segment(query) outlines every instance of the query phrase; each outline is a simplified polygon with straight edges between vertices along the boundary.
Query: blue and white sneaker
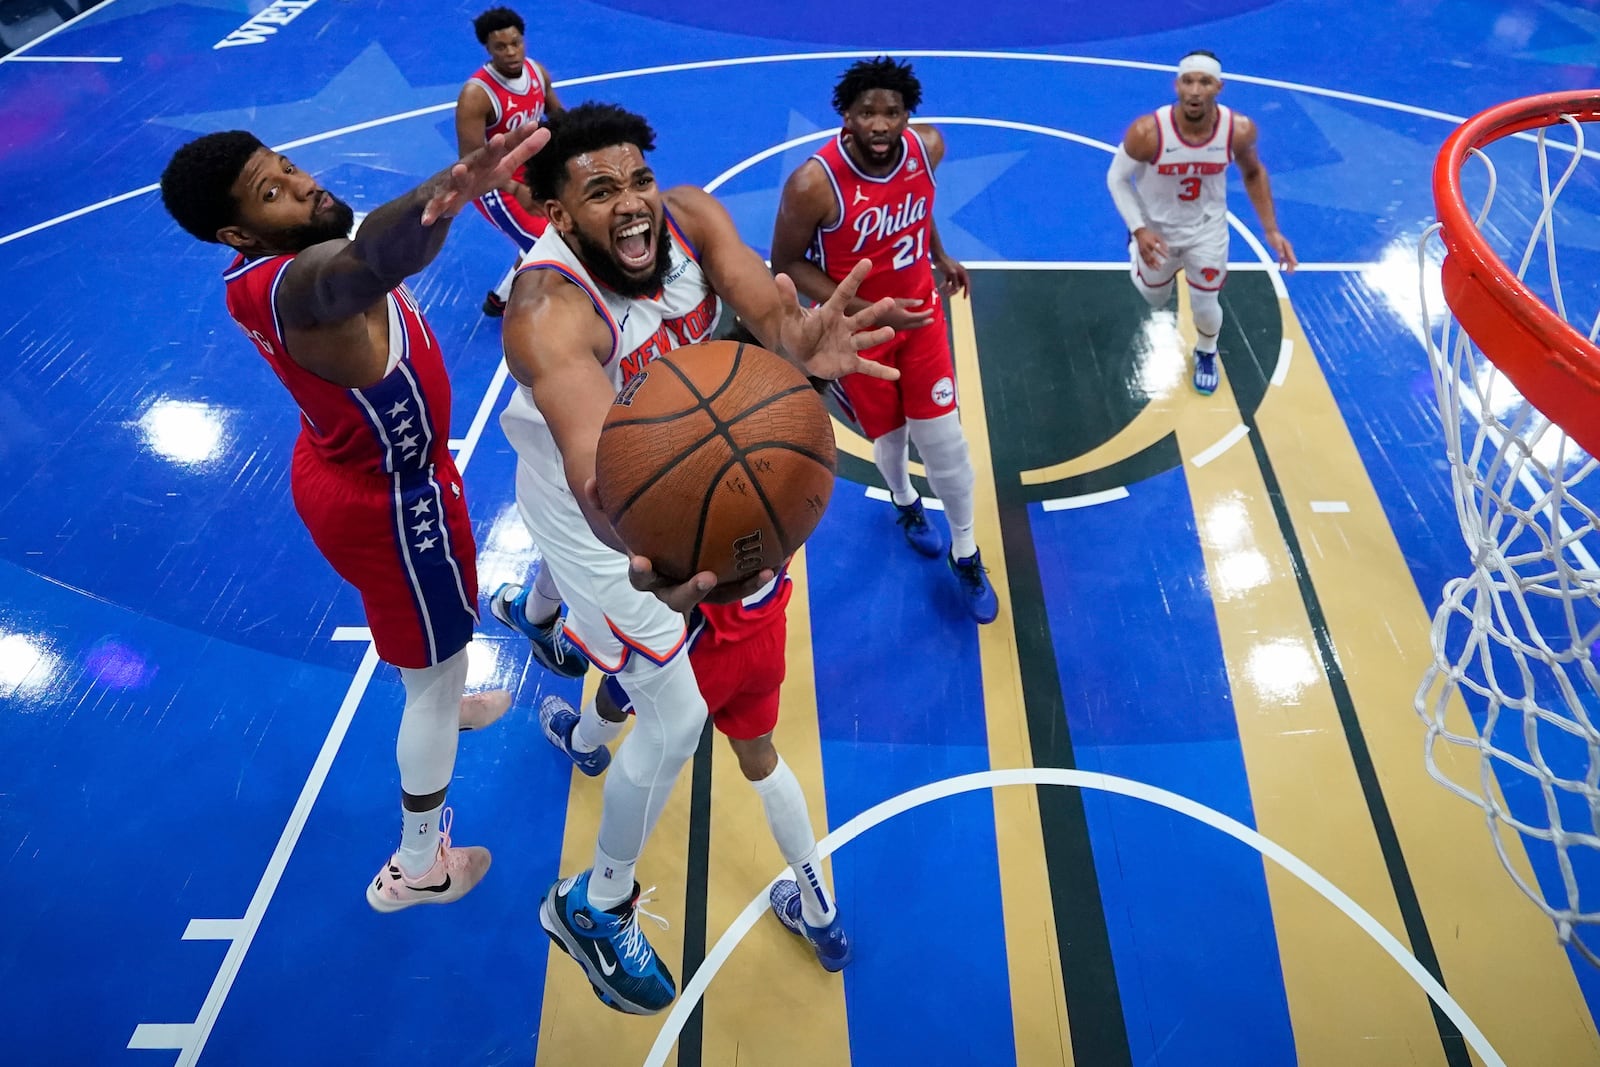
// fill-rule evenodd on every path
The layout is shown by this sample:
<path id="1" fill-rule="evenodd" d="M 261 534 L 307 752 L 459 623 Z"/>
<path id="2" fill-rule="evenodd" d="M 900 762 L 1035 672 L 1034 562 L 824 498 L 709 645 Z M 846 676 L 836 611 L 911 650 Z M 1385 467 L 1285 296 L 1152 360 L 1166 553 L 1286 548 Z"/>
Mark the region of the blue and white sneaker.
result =
<path id="1" fill-rule="evenodd" d="M 908 543 L 921 555 L 934 559 L 947 551 L 943 533 L 928 521 L 922 500 L 919 496 L 909 505 L 893 504 L 898 514 L 896 522 L 901 528 Z"/>
<path id="2" fill-rule="evenodd" d="M 799 886 L 793 878 L 777 881 L 770 891 L 769 898 L 774 914 L 785 927 L 810 943 L 822 967 L 829 972 L 838 972 L 853 960 L 853 945 L 844 931 L 839 913 L 836 907 L 833 921 L 823 929 L 814 928 L 804 922 Z"/>
<path id="3" fill-rule="evenodd" d="M 568 701 L 557 695 L 546 696 L 540 705 L 538 716 L 543 732 L 551 744 L 568 757 L 585 776 L 594 777 L 604 772 L 611 761 L 611 753 L 604 744 L 588 752 L 579 752 L 572 747 L 572 736 L 581 715 Z"/>
<path id="4" fill-rule="evenodd" d="M 947 556 L 947 562 L 959 581 L 966 605 L 973 618 L 980 624 L 986 624 L 994 621 L 998 614 L 998 600 L 981 560 L 981 553 L 976 551 L 970 556 L 957 560 L 953 555 Z"/>
<path id="5" fill-rule="evenodd" d="M 588 659 L 563 633 L 561 612 L 545 626 L 537 625 L 527 618 L 525 609 L 530 590 L 516 583 L 502 583 L 490 598 L 490 612 L 505 625 L 520 632 L 529 639 L 535 659 L 546 669 L 562 677 L 582 678 L 588 667 Z"/>
<path id="6" fill-rule="evenodd" d="M 666 965 L 658 957 L 637 925 L 641 913 L 666 928 L 665 920 L 641 909 L 640 891 L 636 882 L 630 899 L 615 909 L 602 911 L 587 904 L 591 870 L 586 872 L 554 883 L 539 907 L 540 922 L 551 939 L 583 967 L 600 1000 L 618 1011 L 639 1015 L 657 1014 L 671 1004 L 676 995 L 675 981 Z"/>
<path id="7" fill-rule="evenodd" d="M 1193 378 L 1193 386 L 1199 394 L 1206 396 L 1212 395 L 1218 386 L 1220 379 L 1216 352 L 1202 353 L 1197 349 L 1194 353 L 1195 368 Z"/>

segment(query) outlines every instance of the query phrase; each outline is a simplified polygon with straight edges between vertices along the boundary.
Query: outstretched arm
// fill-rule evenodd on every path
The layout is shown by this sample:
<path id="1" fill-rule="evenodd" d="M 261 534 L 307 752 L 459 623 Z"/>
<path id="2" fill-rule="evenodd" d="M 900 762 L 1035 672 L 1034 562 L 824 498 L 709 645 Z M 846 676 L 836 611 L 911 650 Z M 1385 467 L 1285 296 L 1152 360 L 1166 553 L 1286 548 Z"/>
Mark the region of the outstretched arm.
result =
<path id="1" fill-rule="evenodd" d="M 1247 193 L 1261 222 L 1266 243 L 1274 252 L 1282 269 L 1291 273 L 1298 264 L 1291 244 L 1278 228 L 1268 174 L 1257 153 L 1257 128 L 1251 120 L 1242 115 L 1234 114 L 1234 157 L 1242 173 Z"/>
<path id="2" fill-rule="evenodd" d="M 369 214 L 352 240 L 323 242 L 297 255 L 285 272 L 276 300 L 277 311 L 286 328 L 303 330 L 342 322 L 360 314 L 434 259 L 448 231 L 449 221 L 471 200 L 497 185 L 549 140 L 547 131 L 524 128 L 495 139 L 418 187 Z"/>
<path id="3" fill-rule="evenodd" d="M 877 325 L 897 304 L 889 297 L 850 315 L 845 311 L 871 266 L 864 259 L 818 308 L 804 309 L 799 304 L 795 285 L 785 273 L 774 277 L 757 254 L 744 243 L 723 206 L 698 187 L 681 186 L 667 192 L 668 205 L 699 252 L 701 265 L 714 291 L 729 304 L 765 347 L 789 359 L 811 376 L 832 379 L 855 373 L 893 380 L 899 371 L 859 357 L 859 351 L 892 339 L 895 330 Z"/>

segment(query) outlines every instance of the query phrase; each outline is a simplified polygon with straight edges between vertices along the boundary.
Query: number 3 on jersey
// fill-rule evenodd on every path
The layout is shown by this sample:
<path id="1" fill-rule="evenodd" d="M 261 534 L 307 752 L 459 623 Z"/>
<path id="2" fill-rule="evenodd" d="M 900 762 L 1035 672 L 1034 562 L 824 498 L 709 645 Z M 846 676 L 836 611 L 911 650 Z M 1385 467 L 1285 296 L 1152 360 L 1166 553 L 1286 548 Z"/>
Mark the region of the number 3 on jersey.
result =
<path id="1" fill-rule="evenodd" d="M 1190 176 L 1180 179 L 1180 191 L 1176 199 L 1187 202 L 1196 200 L 1200 195 L 1202 182 L 1199 177 Z"/>
<path id="2" fill-rule="evenodd" d="M 921 260 L 924 255 L 924 227 L 919 226 L 915 234 L 907 234 L 897 239 L 894 246 L 895 254 L 892 263 L 894 270 L 904 269 Z"/>

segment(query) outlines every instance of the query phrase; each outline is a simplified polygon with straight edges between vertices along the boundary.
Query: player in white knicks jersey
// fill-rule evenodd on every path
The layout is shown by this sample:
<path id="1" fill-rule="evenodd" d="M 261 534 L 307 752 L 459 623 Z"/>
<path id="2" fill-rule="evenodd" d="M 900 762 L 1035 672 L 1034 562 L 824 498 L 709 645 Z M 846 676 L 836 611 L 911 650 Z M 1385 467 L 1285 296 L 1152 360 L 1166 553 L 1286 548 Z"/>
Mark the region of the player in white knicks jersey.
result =
<path id="1" fill-rule="evenodd" d="M 1176 83 L 1178 101 L 1133 121 L 1112 161 L 1107 180 L 1116 207 L 1128 227 L 1132 282 L 1153 308 L 1168 304 L 1180 266 L 1189 287 L 1197 337 L 1193 383 L 1197 391 L 1208 396 L 1218 386 L 1217 341 L 1224 318 L 1218 295 L 1226 280 L 1229 239 L 1226 200 L 1227 168 L 1236 162 L 1263 227 L 1266 243 L 1274 252 L 1282 269 L 1292 271 L 1297 264 L 1290 241 L 1278 230 L 1268 176 L 1256 153 L 1257 128 L 1249 118 L 1217 103 L 1223 84 L 1221 64 L 1213 53 L 1197 49 L 1182 58 Z"/>
<path id="2" fill-rule="evenodd" d="M 843 313 L 871 265 L 866 261 L 821 308 L 802 309 L 789 279 L 770 275 L 761 257 L 743 243 L 722 205 L 695 186 L 660 190 L 644 155 L 654 148 L 654 133 L 644 119 L 615 106 L 588 103 L 551 117 L 542 165 L 526 170 L 529 185 L 551 221 L 517 273 L 502 329 L 506 360 L 518 387 L 500 421 L 518 456 L 517 506 L 568 604 L 565 631 L 601 670 L 619 679 L 637 718 L 606 777 L 594 868 L 550 886 L 540 907 L 541 924 L 554 941 L 581 965 L 603 1003 L 631 1014 L 658 1013 L 675 998 L 676 984 L 637 926 L 639 892 L 633 868 L 681 769 L 695 751 L 708 711 L 687 656 L 685 612 L 715 586 L 717 576 L 704 572 L 673 588 L 657 581 L 647 560 L 631 558 L 592 496 L 596 447 L 605 416 L 621 386 L 655 357 L 708 338 L 724 300 L 766 348 L 788 357 L 810 375 L 828 379 L 859 372 L 893 380 L 898 371 L 861 359 L 858 351 L 893 338 L 892 329 L 872 327 L 897 304 L 888 298 L 850 316 Z M 598 775 L 611 761 L 606 748 L 622 725 L 601 719 L 590 702 L 579 714 L 541 710 L 546 735 L 586 774 Z M 755 575 L 740 596 L 774 580 L 771 570 Z M 802 795 L 791 809 L 809 825 Z"/>

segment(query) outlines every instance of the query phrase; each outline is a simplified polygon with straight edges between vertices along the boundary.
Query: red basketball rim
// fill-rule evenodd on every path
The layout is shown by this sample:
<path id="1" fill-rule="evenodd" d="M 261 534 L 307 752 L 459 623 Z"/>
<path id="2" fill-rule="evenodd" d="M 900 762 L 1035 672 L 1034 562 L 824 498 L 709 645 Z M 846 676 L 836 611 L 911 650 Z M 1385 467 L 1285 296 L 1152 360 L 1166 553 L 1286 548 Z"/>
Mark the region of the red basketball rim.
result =
<path id="1" fill-rule="evenodd" d="M 1531 96 L 1486 109 L 1457 128 L 1443 145 L 1432 176 L 1435 202 L 1447 253 L 1442 269 L 1444 295 L 1461 327 L 1530 402 L 1594 456 L 1600 456 L 1600 351 L 1528 288 L 1492 250 L 1476 226 L 1461 187 L 1461 171 L 1470 151 L 1526 130 L 1560 124 L 1565 114 L 1585 123 L 1600 122 L 1600 88 Z"/>

